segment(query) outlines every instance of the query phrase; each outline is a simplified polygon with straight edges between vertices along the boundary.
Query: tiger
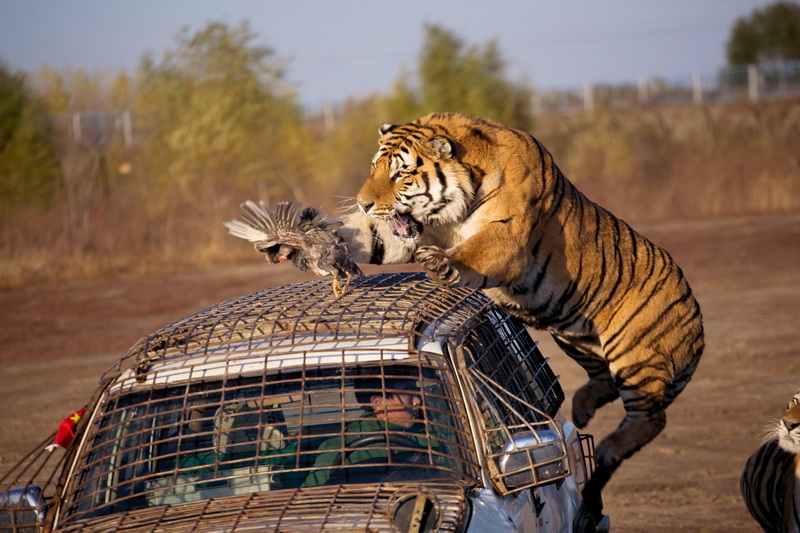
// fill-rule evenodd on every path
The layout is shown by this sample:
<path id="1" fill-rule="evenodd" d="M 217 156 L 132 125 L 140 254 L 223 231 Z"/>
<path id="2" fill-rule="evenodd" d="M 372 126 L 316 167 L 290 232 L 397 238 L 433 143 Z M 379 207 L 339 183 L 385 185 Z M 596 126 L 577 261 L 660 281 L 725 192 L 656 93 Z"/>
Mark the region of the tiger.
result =
<path id="1" fill-rule="evenodd" d="M 768 439 L 748 458 L 740 479 L 740 489 L 747 509 L 760 526 L 767 532 L 800 532 L 800 389 L 791 399 L 784 414 L 770 429 Z"/>
<path id="2" fill-rule="evenodd" d="M 370 174 L 357 193 L 353 211 L 345 215 L 339 233 L 357 262 L 377 264 L 418 263 L 434 281 L 446 286 L 482 289 L 490 298 L 532 328 L 550 332 L 558 346 L 584 368 L 590 379 L 573 394 L 572 421 L 580 429 L 586 426 L 598 408 L 620 397 L 626 413 L 620 425 L 596 446 L 596 469 L 583 489 L 584 506 L 599 517 L 602 509 L 601 491 L 621 463 L 658 435 L 666 425 L 666 409 L 692 378 L 705 346 L 701 310 L 683 273 L 671 256 L 605 209 L 589 200 L 564 176 L 545 147 L 530 134 L 487 119 L 451 113 L 433 113 L 401 126 L 385 124 L 379 128 L 379 148 L 371 161 Z"/>

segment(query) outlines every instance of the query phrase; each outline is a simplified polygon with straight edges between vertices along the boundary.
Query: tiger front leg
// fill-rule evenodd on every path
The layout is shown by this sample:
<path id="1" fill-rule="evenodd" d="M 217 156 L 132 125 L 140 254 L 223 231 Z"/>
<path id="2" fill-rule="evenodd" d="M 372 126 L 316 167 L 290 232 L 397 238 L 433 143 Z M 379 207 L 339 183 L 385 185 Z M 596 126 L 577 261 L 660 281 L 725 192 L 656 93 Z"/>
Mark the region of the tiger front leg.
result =
<path id="1" fill-rule="evenodd" d="M 437 246 L 421 246 L 415 251 L 414 256 L 415 261 L 423 267 L 432 280 L 441 285 L 453 287 L 460 285 L 461 277 L 460 273 L 451 263 L 449 258 L 444 250 Z"/>
<path id="2" fill-rule="evenodd" d="M 469 287 L 483 289 L 513 284 L 523 277 L 528 266 L 524 253 L 518 244 L 508 242 L 505 235 L 496 232 L 482 231 L 459 244 L 446 250 L 438 246 L 432 245 L 420 246 L 414 253 L 414 260 L 422 266 L 433 280 L 445 286 Z"/>

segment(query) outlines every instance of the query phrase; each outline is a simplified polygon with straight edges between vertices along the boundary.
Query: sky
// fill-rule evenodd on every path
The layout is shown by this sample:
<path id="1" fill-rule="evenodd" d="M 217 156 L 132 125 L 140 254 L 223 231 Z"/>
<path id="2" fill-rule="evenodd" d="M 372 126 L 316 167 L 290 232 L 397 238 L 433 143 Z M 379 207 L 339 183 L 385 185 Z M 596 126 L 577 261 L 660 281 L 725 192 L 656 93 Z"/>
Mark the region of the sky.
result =
<path id="1" fill-rule="evenodd" d="M 736 20 L 770 4 L 770 0 L 406 0 L 396 2 L 349 0 L 0 0 L 0 58 L 11 70 L 33 71 L 41 67 L 134 72 L 147 51 L 158 61 L 163 51 L 176 48 L 176 36 L 183 27 L 198 32 L 210 22 L 222 22 L 234 27 L 247 18 L 260 41 L 287 62 L 286 79 L 296 88 L 301 102 L 313 107 L 376 93 L 388 94 L 399 75 L 415 69 L 424 38 L 424 24 L 436 24 L 448 30 L 469 46 L 482 46 L 494 40 L 507 64 L 507 77 L 541 88 L 579 88 L 588 83 L 623 83 L 656 77 L 688 83 L 695 71 L 711 77 L 726 63 L 725 47 Z"/>

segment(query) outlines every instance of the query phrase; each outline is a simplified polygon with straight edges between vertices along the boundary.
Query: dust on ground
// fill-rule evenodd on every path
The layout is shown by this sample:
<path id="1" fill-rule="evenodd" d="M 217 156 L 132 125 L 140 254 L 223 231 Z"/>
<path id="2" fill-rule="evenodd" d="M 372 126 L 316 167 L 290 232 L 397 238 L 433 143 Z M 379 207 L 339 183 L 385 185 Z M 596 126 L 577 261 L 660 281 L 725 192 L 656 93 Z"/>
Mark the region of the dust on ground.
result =
<path id="1" fill-rule="evenodd" d="M 742 503 L 737 483 L 744 463 L 763 438 L 765 426 L 779 416 L 790 396 L 800 387 L 800 333 L 797 323 L 800 312 L 800 212 L 671 222 L 638 226 L 638 230 L 671 253 L 689 279 L 703 310 L 707 349 L 693 380 L 669 410 L 665 432 L 622 465 L 604 492 L 605 510 L 612 518 L 612 530 L 619 532 L 704 531 L 759 531 Z M 0 291 L 0 386 L 4 408 L 0 414 L 0 472 L 5 470 L 54 431 L 61 419 L 88 401 L 102 373 L 139 338 L 160 327 L 222 300 L 267 287 L 311 278 L 286 265 L 268 266 L 256 256 L 245 266 L 189 274 L 92 281 L 55 286 Z M 545 334 L 536 334 L 569 396 L 586 380 L 581 368 L 562 354 Z M 619 401 L 600 410 L 587 429 L 599 439 L 617 426 L 623 414 Z"/>

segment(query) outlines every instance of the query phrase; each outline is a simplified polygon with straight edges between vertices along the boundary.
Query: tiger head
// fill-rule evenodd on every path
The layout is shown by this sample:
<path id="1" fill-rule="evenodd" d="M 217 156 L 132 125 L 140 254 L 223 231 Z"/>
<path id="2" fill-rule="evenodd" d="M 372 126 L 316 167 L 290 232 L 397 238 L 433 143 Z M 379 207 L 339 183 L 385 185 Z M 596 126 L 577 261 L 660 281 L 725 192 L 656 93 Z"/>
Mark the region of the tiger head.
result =
<path id="1" fill-rule="evenodd" d="M 784 414 L 775 426 L 774 432 L 779 441 L 779 446 L 788 452 L 795 454 L 800 454 L 800 390 L 791 399 Z"/>
<path id="2" fill-rule="evenodd" d="M 402 126 L 385 125 L 380 128 L 379 149 L 372 160 L 370 176 L 362 186 L 357 196 L 357 205 L 367 215 L 388 221 L 396 238 L 406 241 L 417 241 L 420 237 L 424 226 L 433 227 L 456 223 L 463 220 L 474 195 L 471 171 L 459 161 L 457 144 L 433 124 L 421 124 L 419 120 Z"/>

